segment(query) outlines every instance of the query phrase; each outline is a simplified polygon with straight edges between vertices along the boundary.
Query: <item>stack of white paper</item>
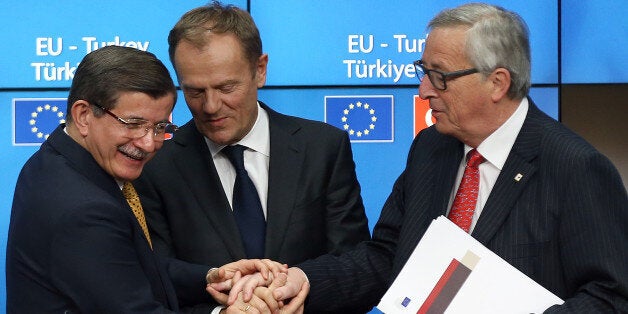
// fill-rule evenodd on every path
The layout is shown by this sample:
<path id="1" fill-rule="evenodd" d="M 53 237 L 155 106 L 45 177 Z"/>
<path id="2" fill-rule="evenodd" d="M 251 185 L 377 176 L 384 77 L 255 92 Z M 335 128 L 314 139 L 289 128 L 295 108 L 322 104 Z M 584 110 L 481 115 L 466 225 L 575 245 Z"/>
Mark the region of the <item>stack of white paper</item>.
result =
<path id="1" fill-rule="evenodd" d="M 562 300 L 502 259 L 442 215 L 433 221 L 400 273 L 382 299 L 377 308 L 385 313 L 527 313 L 540 313 L 554 304 L 563 304 Z"/>

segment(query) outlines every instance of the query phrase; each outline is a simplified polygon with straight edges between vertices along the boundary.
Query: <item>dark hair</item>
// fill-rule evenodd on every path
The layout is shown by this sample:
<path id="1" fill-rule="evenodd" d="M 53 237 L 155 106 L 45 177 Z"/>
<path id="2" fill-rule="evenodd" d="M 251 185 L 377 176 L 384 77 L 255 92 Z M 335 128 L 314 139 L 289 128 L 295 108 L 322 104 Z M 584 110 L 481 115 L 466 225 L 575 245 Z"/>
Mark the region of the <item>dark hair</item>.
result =
<path id="1" fill-rule="evenodd" d="M 175 86 L 169 72 L 162 62 L 154 54 L 133 48 L 116 46 L 106 46 L 91 52 L 84 57 L 75 72 L 68 98 L 67 106 L 67 112 L 71 113 L 71 108 L 76 101 L 83 100 L 100 105 L 105 108 L 110 109 L 114 107 L 119 96 L 124 92 L 140 92 L 148 95 L 155 99 L 172 94 L 175 104 L 177 95 Z M 67 118 L 68 122 L 73 121 L 70 113 Z"/>
<path id="2" fill-rule="evenodd" d="M 193 9 L 184 14 L 172 29 L 168 35 L 169 53 L 170 60 L 174 66 L 174 57 L 177 46 L 182 40 L 188 41 L 197 47 L 202 48 L 210 42 L 207 35 L 211 32 L 222 34 L 225 33 L 231 33 L 235 35 L 241 44 L 245 56 L 249 62 L 253 76 L 254 76 L 258 58 L 262 55 L 262 42 L 260 36 L 259 31 L 252 18 L 248 12 L 232 5 L 223 6 L 220 2 L 215 1 L 211 4 Z"/>

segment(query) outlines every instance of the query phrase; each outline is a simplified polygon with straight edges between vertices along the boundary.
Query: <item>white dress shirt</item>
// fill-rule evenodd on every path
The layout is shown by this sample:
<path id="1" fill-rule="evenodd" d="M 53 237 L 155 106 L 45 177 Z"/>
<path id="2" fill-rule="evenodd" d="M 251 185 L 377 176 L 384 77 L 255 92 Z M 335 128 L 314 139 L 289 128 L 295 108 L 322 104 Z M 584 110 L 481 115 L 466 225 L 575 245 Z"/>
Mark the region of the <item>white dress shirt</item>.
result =
<path id="1" fill-rule="evenodd" d="M 529 104 L 527 98 L 524 98 L 509 119 L 490 135 L 477 147 L 477 151 L 487 160 L 479 166 L 480 179 L 479 186 L 478 197 L 469 233 L 472 233 L 484 206 L 504 165 L 524 122 L 528 110 Z M 462 179 L 466 163 L 466 158 L 462 158 L 454 186 L 451 193 L 448 207 L 450 212 L 458 188 Z M 473 148 L 465 144 L 464 151 L 465 156 Z"/>
<path id="2" fill-rule="evenodd" d="M 248 147 L 244 152 L 244 164 L 247 171 L 257 190 L 265 217 L 267 217 L 268 174 L 270 153 L 270 144 L 269 121 L 267 112 L 258 105 L 258 113 L 257 118 L 250 132 L 241 140 L 233 145 L 238 144 Z M 211 154 L 223 187 L 229 202 L 232 206 L 233 191 L 236 175 L 235 169 L 227 157 L 221 151 L 225 146 L 216 144 L 206 138 L 205 139 Z"/>

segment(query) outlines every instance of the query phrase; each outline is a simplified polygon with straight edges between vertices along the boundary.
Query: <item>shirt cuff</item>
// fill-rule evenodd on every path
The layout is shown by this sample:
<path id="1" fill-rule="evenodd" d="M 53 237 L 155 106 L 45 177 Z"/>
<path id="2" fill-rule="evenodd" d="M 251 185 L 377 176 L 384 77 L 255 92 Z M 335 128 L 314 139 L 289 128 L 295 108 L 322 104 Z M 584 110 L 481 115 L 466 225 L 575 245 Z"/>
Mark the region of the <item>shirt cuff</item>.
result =
<path id="1" fill-rule="evenodd" d="M 210 314 L 219 314 L 221 310 L 225 308 L 224 306 L 216 306 L 218 307 L 214 308 Z"/>

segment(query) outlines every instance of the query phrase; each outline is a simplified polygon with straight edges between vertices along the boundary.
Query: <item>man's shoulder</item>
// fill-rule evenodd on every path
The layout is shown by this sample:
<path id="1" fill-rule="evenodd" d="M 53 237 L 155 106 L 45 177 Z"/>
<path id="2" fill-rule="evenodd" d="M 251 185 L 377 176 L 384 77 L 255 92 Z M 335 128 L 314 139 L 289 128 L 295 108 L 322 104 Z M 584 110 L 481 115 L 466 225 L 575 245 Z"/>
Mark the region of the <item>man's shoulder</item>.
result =
<path id="1" fill-rule="evenodd" d="M 540 114 L 535 117 L 536 123 L 539 127 L 538 132 L 534 137 L 538 137 L 540 147 L 542 147 L 545 151 L 549 150 L 561 155 L 570 154 L 595 154 L 599 153 L 596 148 L 585 139 L 565 125 L 558 121 L 544 114 Z M 532 134 L 536 133 L 534 130 L 534 125 L 531 129 Z M 522 129 L 522 132 L 528 132 L 528 129 Z M 524 128 L 528 127 L 524 123 Z"/>
<path id="2" fill-rule="evenodd" d="M 274 112 L 275 113 L 269 115 L 270 128 L 278 127 L 290 130 L 298 130 L 307 134 L 320 135 L 341 136 L 346 132 L 325 122 L 301 117 Z"/>

